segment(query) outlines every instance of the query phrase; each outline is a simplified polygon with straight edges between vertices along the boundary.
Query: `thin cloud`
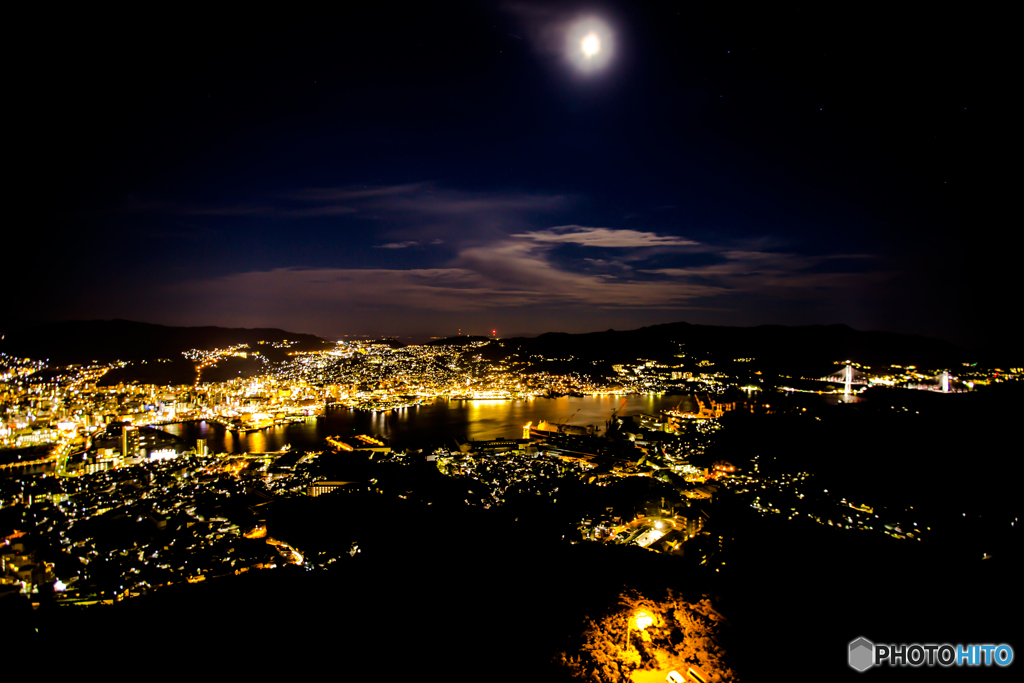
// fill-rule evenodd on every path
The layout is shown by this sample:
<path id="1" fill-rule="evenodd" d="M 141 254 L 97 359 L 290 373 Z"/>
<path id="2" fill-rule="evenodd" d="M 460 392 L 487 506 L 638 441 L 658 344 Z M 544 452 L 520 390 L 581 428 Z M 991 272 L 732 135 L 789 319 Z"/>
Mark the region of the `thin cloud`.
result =
<path id="1" fill-rule="evenodd" d="M 402 326 L 415 320 L 456 321 L 467 315 L 500 316 L 504 319 L 562 320 L 578 311 L 604 311 L 611 318 L 641 311 L 667 311 L 673 315 L 686 310 L 727 311 L 756 302 L 769 308 L 780 300 L 822 305 L 871 292 L 884 291 L 888 273 L 818 272 L 831 257 L 802 256 L 790 253 L 734 249 L 705 244 L 685 250 L 714 255 L 720 262 L 697 266 L 631 269 L 619 259 L 591 259 L 565 263 L 558 259 L 557 242 L 507 237 L 456 249 L 456 256 L 438 267 L 402 268 L 276 268 L 166 285 L 162 295 L 176 302 L 187 301 L 196 315 L 211 320 L 293 321 L 299 328 L 347 321 L 365 326 L 370 321 Z M 424 240 L 405 240 L 378 245 L 382 249 L 407 249 L 424 247 Z M 627 235 L 630 246 L 651 244 L 651 238 Z M 680 251 L 678 246 L 634 249 L 638 252 L 659 252 L 661 248 Z M 598 235 L 597 243 L 608 244 L 606 236 Z"/>
<path id="2" fill-rule="evenodd" d="M 381 186 L 363 186 L 325 187 L 301 189 L 271 197 L 270 203 L 226 203 L 222 205 L 199 205 L 169 201 L 143 201 L 130 196 L 124 204 L 124 211 L 196 216 L 262 216 L 288 219 L 352 217 L 389 226 L 381 235 L 387 243 L 379 248 L 409 248 L 414 241 L 420 244 L 464 243 L 504 239 L 509 232 L 531 228 L 529 219 L 541 215 L 551 216 L 570 205 L 574 199 L 568 196 L 514 192 L 473 192 L 441 188 L 428 181 Z"/>
<path id="3" fill-rule="evenodd" d="M 333 206 L 315 207 L 300 209 L 282 209 L 275 212 L 278 215 L 288 217 L 323 217 L 347 215 L 357 213 L 357 209 L 346 206 Z"/>
<path id="4" fill-rule="evenodd" d="M 517 193 L 474 193 L 446 190 L 437 190 L 396 198 L 379 207 L 392 211 L 419 214 L 448 215 L 469 215 L 473 216 L 503 212 L 521 213 L 527 211 L 539 211 L 550 210 L 562 207 L 568 201 L 566 197 L 558 195 L 536 195 Z"/>
<path id="5" fill-rule="evenodd" d="M 716 253 L 723 261 L 697 266 L 678 268 L 643 269 L 638 272 L 674 281 L 697 281 L 724 286 L 736 291 L 762 293 L 769 289 L 790 289 L 786 296 L 796 298 L 812 296 L 816 292 L 866 286 L 886 281 L 893 274 L 875 271 L 865 272 L 821 271 L 822 266 L 828 262 L 847 259 L 866 259 L 871 257 L 863 254 L 841 255 L 801 255 L 788 253 L 746 250 L 724 249 Z"/>
<path id="6" fill-rule="evenodd" d="M 274 211 L 270 207 L 253 204 L 228 204 L 216 206 L 197 205 L 193 203 L 176 203 L 171 201 L 157 200 L 141 200 L 133 196 L 128 196 L 121 206 L 120 210 L 127 213 L 159 213 L 196 216 L 241 216 L 265 214 Z"/>
<path id="7" fill-rule="evenodd" d="M 443 244 L 444 240 L 438 239 L 434 239 L 429 241 L 415 240 L 410 240 L 386 243 L 381 245 L 375 245 L 374 248 L 385 249 L 404 249 L 413 247 L 432 246 Z"/>
<path id="8" fill-rule="evenodd" d="M 699 246 L 698 242 L 686 238 L 628 229 L 614 229 L 599 227 L 587 227 L 575 225 L 568 225 L 543 230 L 514 235 L 513 237 L 540 243 L 559 244 L 575 244 L 591 247 L 618 248 L 677 247 Z"/>
<path id="9" fill-rule="evenodd" d="M 420 245 L 420 242 L 416 241 L 405 241 L 403 242 L 393 242 L 375 246 L 374 248 L 387 249 L 403 249 Z"/>
<path id="10" fill-rule="evenodd" d="M 565 198 L 557 195 L 544 195 L 510 192 L 482 192 L 478 193 L 440 188 L 426 181 L 388 186 L 328 188 L 309 188 L 280 196 L 291 201 L 311 203 L 334 203 L 345 202 L 352 205 L 395 213 L 430 214 L 475 214 L 502 211 L 513 211 L 540 210 L 557 207 L 565 202 Z"/>
<path id="11" fill-rule="evenodd" d="M 227 205 L 220 207 L 178 206 L 178 212 L 202 215 L 239 215 L 263 213 L 293 218 L 358 214 L 363 220 L 389 226 L 378 234 L 371 259 L 383 268 L 275 268 L 168 286 L 167 295 L 177 300 L 195 300 L 214 313 L 244 310 L 285 312 L 315 305 L 354 311 L 386 310 L 397 316 L 421 310 L 451 313 L 531 307 L 583 307 L 607 310 L 643 309 L 724 308 L 743 300 L 810 300 L 883 282 L 888 274 L 858 272 L 851 260 L 865 260 L 867 255 L 803 255 L 784 250 L 770 240 L 752 240 L 720 246 L 682 236 L 642 230 L 557 224 L 557 215 L 576 201 L 572 196 L 515 192 L 473 192 L 441 188 L 425 182 L 383 186 L 311 188 L 276 197 L 277 206 Z M 412 249 L 424 268 L 394 268 L 385 253 Z M 707 262 L 696 265 L 679 265 L 699 253 Z M 584 248 L 585 258 L 567 245 Z M 538 227 L 540 221 L 556 227 Z M 599 249 L 614 250 L 612 257 Z"/>
<path id="12" fill-rule="evenodd" d="M 168 290 L 171 295 L 227 308 L 260 306 L 267 310 L 306 306 L 315 303 L 356 309 L 379 308 L 460 312 L 528 306 L 586 306 L 651 309 L 680 307 L 697 298 L 717 296 L 722 290 L 717 285 L 626 279 L 604 274 L 574 272 L 549 260 L 548 250 L 528 243 L 508 241 L 500 243 L 464 249 L 448 267 L 423 269 L 312 269 L 286 268 L 242 273 L 179 285 Z"/>
<path id="13" fill-rule="evenodd" d="M 305 202 L 349 202 L 414 193 L 430 187 L 430 183 L 422 182 L 381 186 L 351 186 L 331 188 L 307 188 L 280 195 L 284 199 Z"/>

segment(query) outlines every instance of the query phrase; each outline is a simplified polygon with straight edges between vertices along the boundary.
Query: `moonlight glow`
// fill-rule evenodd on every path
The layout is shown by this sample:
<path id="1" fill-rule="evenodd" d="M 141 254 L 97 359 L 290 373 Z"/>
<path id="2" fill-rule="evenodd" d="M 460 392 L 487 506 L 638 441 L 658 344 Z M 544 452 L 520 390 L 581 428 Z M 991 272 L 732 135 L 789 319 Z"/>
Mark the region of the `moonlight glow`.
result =
<path id="1" fill-rule="evenodd" d="M 594 17 L 585 17 L 574 22 L 569 26 L 566 38 L 566 56 L 577 68 L 584 72 L 592 72 L 600 70 L 607 64 L 612 55 L 613 44 L 611 31 L 608 25 L 603 21 Z"/>

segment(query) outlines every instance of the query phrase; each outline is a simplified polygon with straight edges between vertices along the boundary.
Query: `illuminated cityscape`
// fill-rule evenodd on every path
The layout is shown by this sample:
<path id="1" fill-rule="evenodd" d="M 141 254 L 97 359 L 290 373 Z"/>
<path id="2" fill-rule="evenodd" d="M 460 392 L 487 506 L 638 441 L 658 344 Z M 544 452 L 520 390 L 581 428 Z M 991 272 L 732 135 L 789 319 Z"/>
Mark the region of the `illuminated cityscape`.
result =
<path id="1" fill-rule="evenodd" d="M 691 580 L 709 587 L 742 575 L 732 568 L 758 518 L 827 528 L 841 544 L 842 534 L 924 545 L 944 543 L 959 528 L 927 501 L 919 508 L 839 479 L 821 462 L 792 460 L 804 469 L 780 469 L 777 456 L 727 445 L 730 435 L 769 419 L 805 430 L 820 423 L 833 425 L 843 411 L 872 409 L 870 420 L 909 419 L 914 397 L 973 402 L 1002 387 L 1018 387 L 1024 370 L 963 363 L 955 372 L 897 365 L 874 366 L 839 360 L 819 378 L 769 373 L 767 358 L 680 353 L 619 363 L 588 359 L 604 347 L 579 346 L 578 356 L 556 357 L 521 340 L 455 338 L 408 346 L 385 340 L 318 342 L 320 349 L 295 349 L 298 342 L 267 341 L 181 352 L 195 379 L 180 385 L 122 381 L 126 376 L 159 376 L 170 359 L 59 365 L 4 355 L 1 509 L 5 535 L 0 554 L 0 590 L 41 607 L 81 611 L 152 598 L 173 588 L 292 568 L 315 575 L 357 562 L 383 560 L 375 524 L 321 537 L 298 529 L 286 501 L 315 501 L 328 520 L 354 507 L 394 525 L 393 515 L 441 514 L 445 527 L 469 513 L 492 515 L 486 523 L 526 537 L 522 543 L 634 548 L 671 559 Z M 729 655 L 711 645 L 723 626 L 700 615 L 720 614 L 706 596 L 693 604 L 672 593 L 664 604 L 633 589 L 621 599 L 661 615 L 666 641 L 647 652 L 663 668 L 703 667 L 726 681 L 735 676 Z M 554 656 L 565 676 L 594 665 L 612 677 L 643 667 L 643 657 L 629 650 L 585 660 L 564 645 Z M 501 421 L 500 435 L 486 438 L 437 417 L 466 409 Z M 243 376 L 219 381 L 203 379 L 240 363 L 250 361 Z M 579 642 L 594 642 L 607 627 L 594 620 Z M 671 645 L 673 627 L 690 634 L 682 650 Z M 390 435 L 358 432 L 359 424 L 386 425 Z M 970 524 L 1016 524 L 997 515 Z M 425 432 L 404 432 L 422 419 L 432 426 Z M 998 541 L 982 554 L 986 559 L 1006 548 Z M 693 613 L 678 625 L 680 604 Z M 516 414 L 537 417 L 515 424 Z"/>
<path id="2" fill-rule="evenodd" d="M 311 8 L 134 7 L 130 15 L 92 6 L 15 8 L 9 115 L 12 214 L 0 250 L 5 285 L 0 317 L 0 658 L 12 677 L 144 676 L 278 679 L 330 675 L 345 679 L 671 683 L 841 679 L 862 675 L 930 678 L 1012 665 L 1012 617 L 1021 610 L 1017 473 L 1024 359 L 1018 338 L 1020 231 L 1004 227 L 1016 213 L 1012 150 L 1016 134 L 1011 25 L 971 6 L 951 12 L 832 5 L 458 0 L 439 4 L 347 3 Z M 973 653 L 952 663 L 931 658 L 963 646 Z"/>

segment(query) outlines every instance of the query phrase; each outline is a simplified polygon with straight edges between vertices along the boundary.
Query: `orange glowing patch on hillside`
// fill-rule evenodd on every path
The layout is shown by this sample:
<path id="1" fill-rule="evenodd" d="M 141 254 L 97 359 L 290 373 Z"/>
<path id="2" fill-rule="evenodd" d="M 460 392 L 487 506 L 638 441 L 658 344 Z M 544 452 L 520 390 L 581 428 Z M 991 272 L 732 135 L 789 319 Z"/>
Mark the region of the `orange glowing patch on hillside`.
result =
<path id="1" fill-rule="evenodd" d="M 265 526 L 257 526 L 252 529 L 248 532 L 244 534 L 244 537 L 248 539 L 254 539 L 263 538 L 267 536 L 267 531 Z"/>

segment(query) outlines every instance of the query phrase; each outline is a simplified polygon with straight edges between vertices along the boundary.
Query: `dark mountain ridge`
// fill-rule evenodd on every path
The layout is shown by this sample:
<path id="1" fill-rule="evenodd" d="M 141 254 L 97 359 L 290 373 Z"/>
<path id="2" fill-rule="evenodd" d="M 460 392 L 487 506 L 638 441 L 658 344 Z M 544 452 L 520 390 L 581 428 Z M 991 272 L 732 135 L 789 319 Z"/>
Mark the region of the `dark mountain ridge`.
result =
<path id="1" fill-rule="evenodd" d="M 174 327 L 116 319 L 109 320 L 71 321 L 46 324 L 10 331 L 0 343 L 0 351 L 16 356 L 50 360 L 51 364 L 87 363 L 94 361 L 137 360 L 163 358 L 180 359 L 182 352 L 191 349 L 223 348 L 239 344 L 248 344 L 255 350 L 258 342 L 297 342 L 291 350 L 312 350 L 322 348 L 330 342 L 313 335 L 295 333 L 273 328 Z"/>
<path id="2" fill-rule="evenodd" d="M 505 339 L 498 342 L 506 352 L 515 350 L 521 355 L 537 354 L 550 358 L 575 358 L 585 361 L 626 362 L 638 358 L 679 363 L 683 353 L 688 360 L 730 361 L 739 358 L 755 358 L 759 364 L 767 363 L 781 367 L 828 365 L 837 360 L 848 360 L 868 365 L 916 365 L 922 367 L 959 367 L 962 363 L 988 360 L 981 355 L 948 342 L 917 335 L 855 330 L 845 325 L 731 327 L 700 325 L 678 322 L 624 331 L 611 330 L 583 334 L 547 333 L 534 338 Z"/>
<path id="3" fill-rule="evenodd" d="M 441 339 L 437 339 L 427 342 L 427 345 L 438 346 L 465 346 L 477 342 L 484 342 L 491 341 L 491 338 L 483 336 L 456 336 L 454 337 L 448 337 Z"/>
<path id="4" fill-rule="evenodd" d="M 611 330 L 579 334 L 551 332 L 532 338 L 521 337 L 491 340 L 485 337 L 458 337 L 430 342 L 439 345 L 490 341 L 484 355 L 496 358 L 518 354 L 522 357 L 538 355 L 551 359 L 573 359 L 586 362 L 626 363 L 640 358 L 675 364 L 705 360 L 726 364 L 738 358 L 754 358 L 757 365 L 779 369 L 828 365 L 840 359 L 875 366 L 898 364 L 932 368 L 953 368 L 967 362 L 1008 363 L 1008 359 L 994 359 L 948 342 L 918 335 L 855 330 L 845 325 L 726 327 L 677 322 L 624 331 Z M 52 364 L 82 363 L 181 357 L 181 352 L 192 348 L 209 349 L 248 343 L 255 351 L 257 342 L 294 342 L 290 350 L 316 350 L 332 343 L 317 336 L 270 328 L 174 327 L 116 319 L 52 323 L 9 331 L 0 343 L 0 351 L 18 356 L 50 360 Z"/>

